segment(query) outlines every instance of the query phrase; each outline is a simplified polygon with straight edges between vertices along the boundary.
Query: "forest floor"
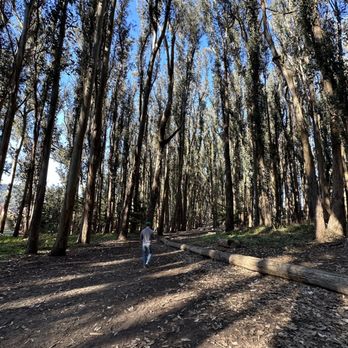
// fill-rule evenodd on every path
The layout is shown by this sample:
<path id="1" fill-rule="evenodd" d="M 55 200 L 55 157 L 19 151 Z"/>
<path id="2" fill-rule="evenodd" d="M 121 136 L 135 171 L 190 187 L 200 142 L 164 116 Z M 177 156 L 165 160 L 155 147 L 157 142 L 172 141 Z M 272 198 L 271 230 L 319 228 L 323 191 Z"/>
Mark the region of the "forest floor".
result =
<path id="1" fill-rule="evenodd" d="M 139 241 L 131 240 L 125 243 L 106 241 L 94 246 L 71 249 L 66 257 L 54 258 L 46 255 L 18 257 L 0 261 L 0 347 L 154 347 L 206 347 L 348 347 L 348 297 L 319 288 L 253 272 L 214 261 L 186 252 L 169 248 L 157 241 L 153 247 L 154 255 L 151 267 L 145 270 L 141 265 Z M 347 274 L 347 256 L 342 244 L 321 246 L 310 245 L 305 249 L 274 249 L 266 256 Z M 247 253 L 246 248 L 239 248 L 239 253 Z M 199 238 L 185 234 L 184 239 Z"/>

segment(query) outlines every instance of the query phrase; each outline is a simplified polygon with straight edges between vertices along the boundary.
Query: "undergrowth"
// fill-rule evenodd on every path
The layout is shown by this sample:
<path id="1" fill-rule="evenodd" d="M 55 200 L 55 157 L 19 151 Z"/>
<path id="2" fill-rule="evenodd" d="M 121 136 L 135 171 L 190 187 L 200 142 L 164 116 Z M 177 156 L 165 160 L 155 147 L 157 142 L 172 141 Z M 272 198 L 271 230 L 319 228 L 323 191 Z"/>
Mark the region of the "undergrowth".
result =
<path id="1" fill-rule="evenodd" d="M 209 234 L 198 237 L 195 241 L 196 244 L 205 245 L 213 245 L 220 239 L 231 239 L 242 246 L 253 247 L 267 247 L 271 248 L 290 247 L 302 246 L 312 242 L 315 238 L 315 233 L 313 225 L 304 224 L 292 225 L 275 228 L 276 227 L 263 227 L 250 228 L 228 232 L 218 232 L 213 234 Z"/>
<path id="2" fill-rule="evenodd" d="M 25 254 L 27 244 L 27 240 L 20 237 L 16 238 L 11 236 L 0 235 L 0 259 L 7 259 L 7 258 Z M 47 252 L 52 249 L 56 236 L 57 235 L 53 234 L 44 233 L 40 235 L 39 248 L 39 252 Z M 115 235 L 113 234 L 102 235 L 101 233 L 97 235 L 92 235 L 91 244 L 97 244 L 104 241 L 115 239 Z M 70 235 L 68 241 L 68 245 L 71 247 L 82 246 L 76 244 L 77 236 L 75 235 Z"/>

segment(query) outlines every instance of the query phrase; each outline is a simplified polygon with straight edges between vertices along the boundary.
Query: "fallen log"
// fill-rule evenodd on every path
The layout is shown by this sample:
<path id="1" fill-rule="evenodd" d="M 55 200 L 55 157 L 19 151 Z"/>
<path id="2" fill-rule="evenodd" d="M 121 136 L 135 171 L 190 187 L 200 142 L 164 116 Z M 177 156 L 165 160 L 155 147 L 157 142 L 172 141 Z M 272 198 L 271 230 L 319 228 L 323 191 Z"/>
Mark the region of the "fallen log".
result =
<path id="1" fill-rule="evenodd" d="M 168 246 L 180 249 L 184 251 L 190 251 L 200 255 L 208 257 L 215 260 L 227 262 L 229 264 L 241 267 L 264 274 L 275 276 L 299 282 L 317 286 L 326 289 L 347 295 L 348 295 L 348 277 L 341 275 L 297 265 L 272 261 L 268 259 L 263 259 L 255 257 L 229 253 L 211 249 L 204 248 L 193 245 L 183 244 L 167 239 L 160 239 L 164 244 Z"/>

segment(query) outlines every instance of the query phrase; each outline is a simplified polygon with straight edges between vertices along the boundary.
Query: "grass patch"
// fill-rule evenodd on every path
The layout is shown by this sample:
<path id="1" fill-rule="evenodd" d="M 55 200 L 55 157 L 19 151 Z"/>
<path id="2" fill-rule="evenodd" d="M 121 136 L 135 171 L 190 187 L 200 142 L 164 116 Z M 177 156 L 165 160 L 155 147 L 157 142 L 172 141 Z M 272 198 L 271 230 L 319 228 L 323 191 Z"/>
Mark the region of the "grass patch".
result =
<path id="1" fill-rule="evenodd" d="M 199 237 L 195 240 L 195 243 L 201 245 L 211 245 L 216 244 L 219 239 L 231 239 L 238 242 L 243 246 L 248 247 L 262 247 L 275 248 L 292 247 L 303 246 L 311 242 L 315 239 L 315 233 L 313 225 L 291 225 L 277 228 L 266 227 L 262 226 L 262 227 L 251 228 L 229 232 L 210 234 Z"/>
<path id="2" fill-rule="evenodd" d="M 20 237 L 16 238 L 11 236 L 6 236 L 0 235 L 0 259 L 4 259 L 25 254 L 27 244 L 27 240 Z M 47 251 L 51 250 L 55 240 L 56 236 L 55 234 L 50 234 L 44 233 L 40 235 L 39 246 L 39 251 Z M 96 235 L 93 235 L 91 239 L 91 245 L 98 244 L 102 242 L 115 239 L 115 235 L 111 234 L 105 235 L 100 234 Z M 77 237 L 76 235 L 72 235 L 68 237 L 68 245 L 71 247 L 80 247 L 76 243 Z"/>

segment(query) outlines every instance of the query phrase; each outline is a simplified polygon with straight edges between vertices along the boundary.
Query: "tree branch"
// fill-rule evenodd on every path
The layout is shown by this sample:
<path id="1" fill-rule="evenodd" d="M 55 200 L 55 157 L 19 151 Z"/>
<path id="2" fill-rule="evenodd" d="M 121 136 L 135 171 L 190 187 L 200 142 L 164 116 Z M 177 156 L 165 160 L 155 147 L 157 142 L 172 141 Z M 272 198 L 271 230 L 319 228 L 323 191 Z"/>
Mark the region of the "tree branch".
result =
<path id="1" fill-rule="evenodd" d="M 166 139 L 160 142 L 160 146 L 163 147 L 167 145 L 171 140 L 179 131 L 182 127 L 182 123 L 177 130 L 176 129 L 172 135 L 171 135 Z"/>

